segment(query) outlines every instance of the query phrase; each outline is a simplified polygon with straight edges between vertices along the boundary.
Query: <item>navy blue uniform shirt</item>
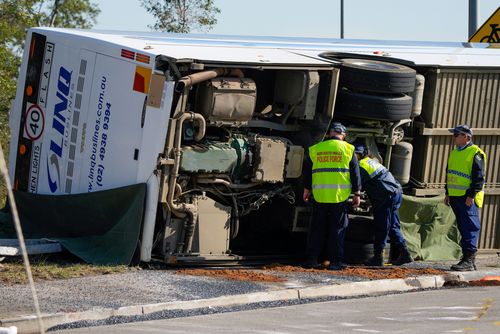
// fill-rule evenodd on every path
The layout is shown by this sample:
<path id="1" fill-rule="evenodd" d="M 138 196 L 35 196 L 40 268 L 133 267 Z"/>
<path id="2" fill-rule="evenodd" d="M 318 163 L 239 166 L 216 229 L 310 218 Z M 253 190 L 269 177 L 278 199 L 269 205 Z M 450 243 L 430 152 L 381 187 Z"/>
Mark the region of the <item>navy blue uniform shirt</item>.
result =
<path id="1" fill-rule="evenodd" d="M 373 206 L 378 207 L 384 204 L 384 203 L 389 197 L 395 193 L 401 193 L 402 189 L 400 184 L 388 170 L 384 166 L 384 171 L 379 173 L 371 179 L 368 173 L 365 169 L 361 168 L 360 169 L 361 180 L 363 189 L 367 194 Z"/>

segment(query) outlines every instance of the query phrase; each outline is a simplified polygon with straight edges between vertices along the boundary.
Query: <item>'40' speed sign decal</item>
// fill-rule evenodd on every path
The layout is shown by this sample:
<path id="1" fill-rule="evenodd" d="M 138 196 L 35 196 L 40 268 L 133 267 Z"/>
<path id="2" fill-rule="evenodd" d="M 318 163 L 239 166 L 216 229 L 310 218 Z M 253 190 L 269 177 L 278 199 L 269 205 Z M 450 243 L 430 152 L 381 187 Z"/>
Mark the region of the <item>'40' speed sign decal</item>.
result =
<path id="1" fill-rule="evenodd" d="M 38 139 L 43 134 L 44 126 L 44 114 L 41 108 L 38 105 L 34 104 L 27 109 L 25 121 L 24 132 L 26 137 L 34 141 Z"/>

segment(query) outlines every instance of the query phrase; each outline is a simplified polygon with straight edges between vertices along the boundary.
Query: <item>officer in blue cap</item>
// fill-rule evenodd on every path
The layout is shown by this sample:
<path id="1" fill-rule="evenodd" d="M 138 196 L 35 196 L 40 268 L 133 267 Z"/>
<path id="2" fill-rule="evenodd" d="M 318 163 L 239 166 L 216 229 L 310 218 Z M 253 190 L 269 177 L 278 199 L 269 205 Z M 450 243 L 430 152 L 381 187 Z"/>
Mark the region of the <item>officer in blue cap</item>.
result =
<path id="1" fill-rule="evenodd" d="M 334 122 L 331 126 L 328 136 L 321 142 L 309 147 L 308 154 L 304 169 L 304 184 L 303 201 L 313 203 L 313 215 L 309 233 L 308 245 L 306 251 L 307 260 L 305 266 L 309 268 L 319 267 L 318 258 L 324 248 L 330 263 L 328 270 L 340 270 L 346 267 L 343 261 L 344 247 L 344 235 L 348 222 L 348 211 L 347 202 L 351 193 L 355 193 L 351 204 L 355 207 L 359 205 L 361 190 L 358 162 L 354 153 L 354 146 L 344 141 L 347 130 L 341 123 Z"/>
<path id="2" fill-rule="evenodd" d="M 457 225 L 461 235 L 461 239 L 462 257 L 459 263 L 451 266 L 451 270 L 460 271 L 471 271 L 476 269 L 475 262 L 475 257 L 480 229 L 480 225 L 478 208 L 482 207 L 484 196 L 485 168 L 486 154 L 476 145 L 472 141 L 473 130 L 468 126 L 464 124 L 448 130 L 453 134 L 455 147 L 449 155 L 447 169 L 445 204 L 451 206 L 457 221 Z"/>
<path id="3" fill-rule="evenodd" d="M 383 257 L 383 250 L 387 242 L 389 236 L 391 240 L 391 255 L 390 262 L 394 265 L 400 265 L 412 262 L 413 260 L 406 246 L 405 240 L 401 232 L 398 211 L 402 201 L 402 189 L 399 183 L 388 170 L 376 160 L 369 156 L 368 152 L 362 144 L 355 144 L 355 152 L 359 160 L 361 179 L 363 189 L 367 194 L 372 205 L 375 228 L 374 255 L 366 264 L 372 266 L 383 266 L 384 262 Z"/>

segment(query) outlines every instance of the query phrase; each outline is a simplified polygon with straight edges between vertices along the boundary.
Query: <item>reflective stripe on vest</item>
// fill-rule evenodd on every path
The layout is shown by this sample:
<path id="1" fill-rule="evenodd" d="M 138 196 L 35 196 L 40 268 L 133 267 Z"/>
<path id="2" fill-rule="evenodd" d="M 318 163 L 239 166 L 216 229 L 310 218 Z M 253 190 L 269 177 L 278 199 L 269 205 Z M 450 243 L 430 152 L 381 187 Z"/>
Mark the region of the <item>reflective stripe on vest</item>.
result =
<path id="1" fill-rule="evenodd" d="M 354 153 L 354 146 L 339 140 L 326 140 L 310 147 L 309 150 L 309 155 L 313 164 L 312 169 L 312 190 L 315 201 L 322 203 L 339 203 L 347 200 L 351 191 L 351 185 L 349 165 Z"/>
<path id="2" fill-rule="evenodd" d="M 359 161 L 359 166 L 365 170 L 368 174 L 370 178 L 373 178 L 378 175 L 388 170 L 381 164 L 375 160 L 368 157 L 365 157 Z"/>
<path id="3" fill-rule="evenodd" d="M 462 150 L 453 149 L 448 159 L 447 184 L 448 192 L 449 196 L 464 196 L 470 187 L 472 178 L 471 175 L 474 156 L 479 152 L 483 157 L 485 166 L 486 164 L 486 155 L 477 145 L 472 145 Z M 476 204 L 478 207 L 482 207 L 484 196 L 484 191 L 481 191 L 476 194 L 475 199 Z"/>

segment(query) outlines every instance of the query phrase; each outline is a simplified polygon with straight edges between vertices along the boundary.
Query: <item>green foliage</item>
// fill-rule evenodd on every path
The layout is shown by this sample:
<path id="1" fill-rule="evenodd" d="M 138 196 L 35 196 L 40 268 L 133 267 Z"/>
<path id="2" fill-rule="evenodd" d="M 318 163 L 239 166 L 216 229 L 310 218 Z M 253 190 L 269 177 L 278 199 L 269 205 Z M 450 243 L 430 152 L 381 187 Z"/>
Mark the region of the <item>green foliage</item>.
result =
<path id="1" fill-rule="evenodd" d="M 97 16 L 100 12 L 99 8 L 88 0 L 0 0 L 0 56 L 0 141 L 6 157 L 8 156 L 8 145 L 10 136 L 8 124 L 8 114 L 15 95 L 19 68 L 21 60 L 22 47 L 28 28 L 35 26 L 49 26 L 75 28 L 90 28 L 95 24 Z M 5 189 L 2 181 L 0 181 L 0 203 L 5 195 Z"/>
<path id="2" fill-rule="evenodd" d="M 24 38 L 26 28 L 36 24 L 37 15 L 34 9 L 37 1 L 33 0 L 0 0 L 0 31 L 2 38 L 0 42 L 2 46 L 10 44 L 19 45 Z"/>
<path id="3" fill-rule="evenodd" d="M 19 52 L 19 48 L 24 38 L 26 28 L 34 24 L 36 16 L 32 10 L 34 1 L 1 0 L 0 5 L 0 34 L 2 38 L 0 41 L 0 84 L 2 88 L 0 91 L 0 123 L 4 121 L 15 93 L 17 73 L 20 62 Z"/>
<path id="4" fill-rule="evenodd" d="M 154 25 L 149 27 L 155 30 L 180 33 L 188 33 L 192 31 L 210 31 L 217 22 L 216 15 L 220 13 L 220 9 L 215 6 L 214 0 L 141 0 L 141 5 L 150 13 L 155 17 L 157 21 Z"/>
<path id="5" fill-rule="evenodd" d="M 43 26 L 49 26 L 71 28 L 80 28 L 87 29 L 92 27 L 96 22 L 96 18 L 100 11 L 97 5 L 90 3 L 89 0 L 54 0 L 52 1 L 37 1 L 44 3 L 42 6 L 46 5 L 47 10 L 39 12 L 38 19 L 38 25 Z"/>

